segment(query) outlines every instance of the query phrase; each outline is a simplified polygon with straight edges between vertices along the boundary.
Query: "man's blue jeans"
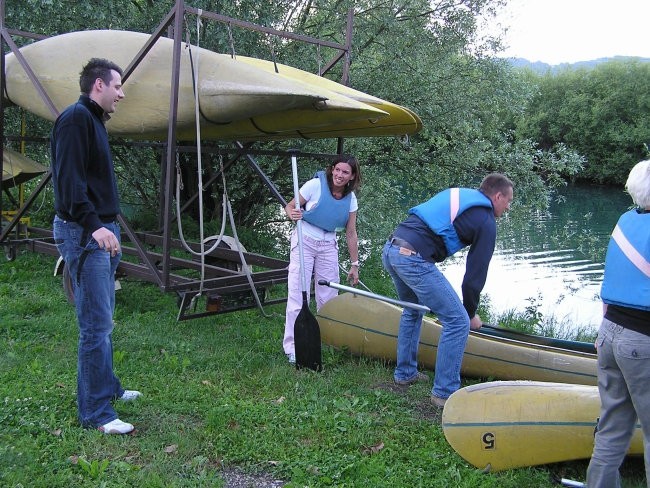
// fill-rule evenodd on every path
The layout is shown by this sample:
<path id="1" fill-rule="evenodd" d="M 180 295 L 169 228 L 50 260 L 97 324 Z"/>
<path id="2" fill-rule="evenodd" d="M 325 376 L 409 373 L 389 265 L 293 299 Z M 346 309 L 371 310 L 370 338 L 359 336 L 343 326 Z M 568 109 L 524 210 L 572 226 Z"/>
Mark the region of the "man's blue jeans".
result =
<path id="1" fill-rule="evenodd" d="M 382 258 L 383 264 L 393 280 L 400 300 L 426 305 L 437 317 L 443 326 L 436 357 L 435 376 L 432 394 L 440 398 L 447 398 L 460 387 L 460 371 L 462 358 L 469 332 L 469 318 L 458 295 L 448 281 L 434 263 L 425 260 L 418 254 L 406 255 L 400 254 L 399 248 L 387 242 L 383 249 Z M 423 312 L 405 307 L 400 320 L 397 345 L 397 364 L 394 375 L 396 380 L 407 380 L 417 376 L 417 356 Z"/>
<path id="2" fill-rule="evenodd" d="M 124 391 L 118 379 L 113 372 L 113 356 L 112 343 L 113 315 L 115 303 L 115 273 L 120 260 L 121 254 L 111 257 L 110 253 L 100 248 L 94 238 L 78 224 L 55 217 L 53 225 L 55 243 L 68 268 L 74 293 L 79 330 L 77 380 L 77 396 L 79 420 L 84 427 L 98 427 L 116 419 L 117 415 L 111 404 L 111 400 L 121 396 Z M 110 230 L 120 239 L 120 229 L 117 223 L 108 223 L 103 225 Z"/>

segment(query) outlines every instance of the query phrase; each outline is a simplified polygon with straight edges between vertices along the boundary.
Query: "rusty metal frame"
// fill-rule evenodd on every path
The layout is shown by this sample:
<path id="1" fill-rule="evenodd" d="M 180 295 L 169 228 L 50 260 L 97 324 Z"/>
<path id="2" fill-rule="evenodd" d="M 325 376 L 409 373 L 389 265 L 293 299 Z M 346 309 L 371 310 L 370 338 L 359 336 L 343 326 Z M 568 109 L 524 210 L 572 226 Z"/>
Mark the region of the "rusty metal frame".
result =
<path id="1" fill-rule="evenodd" d="M 196 271 L 200 269 L 200 263 L 174 256 L 172 250 L 183 248 L 178 240 L 172 239 L 173 205 L 174 166 L 177 153 L 193 149 L 177 145 L 176 134 L 183 21 L 185 14 L 199 15 L 203 18 L 280 37 L 332 48 L 339 52 L 326 65 L 320 74 L 325 74 L 343 59 L 342 83 L 348 85 L 353 18 L 352 10 L 348 11 L 345 44 L 337 43 L 275 29 L 186 6 L 184 0 L 176 0 L 175 5 L 162 20 L 146 43 L 124 71 L 123 79 L 124 83 L 162 35 L 169 30 L 174 41 L 173 47 L 170 113 L 166 143 L 155 143 L 163 148 L 161 164 L 161 235 L 136 232 L 122 215 L 117 217 L 123 232 L 128 238 L 128 245 L 123 246 L 123 255 L 132 257 L 139 262 L 122 260 L 117 273 L 154 283 L 164 292 L 176 292 L 179 296 L 179 320 L 210 315 L 257 306 L 252 302 L 226 310 L 215 310 L 197 313 L 187 313 L 188 296 L 195 295 L 200 288 L 206 293 L 225 294 L 251 290 L 246 275 L 227 266 L 205 265 L 205 279 L 201 282 L 174 272 L 175 268 Z M 33 251 L 58 256 L 50 229 L 28 228 L 30 238 L 9 240 L 9 235 L 51 179 L 51 172 L 47 172 L 5 229 L 0 228 L 0 245 L 7 247 L 24 246 Z M 0 74 L 5 72 L 5 44 L 13 52 L 51 113 L 57 117 L 59 112 L 11 37 L 18 36 L 42 40 L 45 36 L 7 28 L 5 24 L 5 0 L 0 1 Z M 244 256 L 247 264 L 269 269 L 251 273 L 255 289 L 287 282 L 288 262 L 247 252 Z M 287 154 L 280 151 L 256 151 L 252 144 L 235 141 L 231 151 L 224 151 L 229 157 L 225 169 L 243 158 L 281 204 L 286 206 L 286 201 L 254 159 L 254 154 L 269 154 L 285 158 Z M 224 263 L 242 264 L 238 251 L 218 247 L 208 256 Z M 4 132 L 4 100 L 0 96 L 0 134 L 3 144 L 0 144 L 0 175 L 3 168 L 2 158 L 4 142 L 9 139 Z M 343 138 L 337 138 L 337 155 L 343 152 Z M 198 196 L 198 192 L 182 208 L 186 209 Z M 285 301 L 287 298 L 271 299 L 267 304 Z M 163 249 L 159 254 L 148 249 L 153 246 Z M 0 210 L 2 210 L 2 183 L 0 179 Z M 314 154 L 310 156 L 328 158 L 333 155 Z M 1 90 L 5 92 L 3 76 Z"/>

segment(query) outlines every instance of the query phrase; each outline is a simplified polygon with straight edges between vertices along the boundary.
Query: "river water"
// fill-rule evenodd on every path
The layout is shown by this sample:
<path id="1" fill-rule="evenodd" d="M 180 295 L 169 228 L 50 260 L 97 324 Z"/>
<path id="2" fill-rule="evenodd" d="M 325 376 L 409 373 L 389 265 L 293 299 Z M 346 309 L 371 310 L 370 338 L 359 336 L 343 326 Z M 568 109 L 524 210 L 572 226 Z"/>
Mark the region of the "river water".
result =
<path id="1" fill-rule="evenodd" d="M 592 186 L 570 186 L 559 191 L 547 212 L 521 213 L 512 212 L 499 220 L 496 250 L 491 263 L 486 284 L 482 296 L 482 301 L 489 300 L 490 308 L 496 317 L 513 313 L 524 314 L 528 308 L 546 319 L 553 319 L 567 329 L 587 328 L 597 330 L 602 317 L 602 305 L 598 296 L 603 276 L 605 254 L 610 235 L 620 215 L 632 205 L 631 197 L 620 188 Z M 445 261 L 442 266 L 444 273 L 459 293 L 464 272 L 465 252 Z"/>

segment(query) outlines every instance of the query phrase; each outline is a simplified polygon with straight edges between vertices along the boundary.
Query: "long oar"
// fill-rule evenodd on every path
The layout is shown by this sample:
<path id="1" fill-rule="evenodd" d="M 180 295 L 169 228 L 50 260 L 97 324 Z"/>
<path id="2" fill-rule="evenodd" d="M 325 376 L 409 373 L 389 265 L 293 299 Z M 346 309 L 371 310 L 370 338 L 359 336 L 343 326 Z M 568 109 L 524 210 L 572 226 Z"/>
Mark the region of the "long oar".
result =
<path id="1" fill-rule="evenodd" d="M 319 280 L 318 284 L 322 286 L 327 286 L 359 295 L 387 302 L 398 306 L 410 308 L 426 312 L 430 312 L 430 310 L 427 306 L 410 302 L 402 301 L 381 295 L 340 284 L 340 283 L 331 282 L 326 280 Z"/>
<path id="2" fill-rule="evenodd" d="M 483 323 L 479 332 L 495 337 L 499 337 L 524 342 L 574 351 L 595 354 L 596 352 L 595 346 L 591 343 L 561 339 L 530 334 L 516 330 Z M 430 312 L 429 308 L 423 305 L 399 300 L 337 283 L 324 280 L 319 280 L 318 285 L 327 286 L 351 293 L 386 302 L 402 307 L 406 307 L 426 312 Z"/>
<path id="3" fill-rule="evenodd" d="M 319 324 L 310 310 L 307 295 L 307 285 L 305 274 L 302 228 L 302 221 L 300 218 L 297 222 L 297 232 L 300 266 L 300 272 L 302 296 L 303 303 L 294 325 L 294 334 L 296 361 L 296 368 L 300 369 L 304 367 L 317 371 L 322 371 L 321 341 Z M 296 151 L 290 151 L 291 157 L 294 192 L 294 200 L 296 209 L 300 209 L 300 199 L 298 181 Z"/>

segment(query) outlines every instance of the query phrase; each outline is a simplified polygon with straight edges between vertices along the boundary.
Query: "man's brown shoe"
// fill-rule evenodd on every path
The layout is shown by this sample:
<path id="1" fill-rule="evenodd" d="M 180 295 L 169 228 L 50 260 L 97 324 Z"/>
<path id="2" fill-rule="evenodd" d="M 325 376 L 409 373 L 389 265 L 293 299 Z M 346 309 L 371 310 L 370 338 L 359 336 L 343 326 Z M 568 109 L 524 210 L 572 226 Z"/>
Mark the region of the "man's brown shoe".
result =
<path id="1" fill-rule="evenodd" d="M 434 395 L 433 394 L 430 398 L 431 403 L 435 406 L 439 408 L 444 408 L 447 399 L 441 398 Z"/>
<path id="2" fill-rule="evenodd" d="M 429 381 L 429 377 L 425 374 L 420 372 L 416 372 L 418 373 L 412 378 L 406 380 L 402 380 L 394 379 L 395 384 L 399 386 L 409 386 L 418 382 L 427 382 Z"/>

